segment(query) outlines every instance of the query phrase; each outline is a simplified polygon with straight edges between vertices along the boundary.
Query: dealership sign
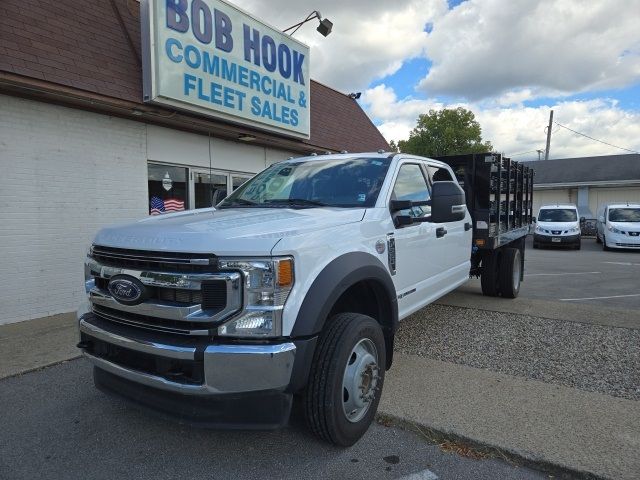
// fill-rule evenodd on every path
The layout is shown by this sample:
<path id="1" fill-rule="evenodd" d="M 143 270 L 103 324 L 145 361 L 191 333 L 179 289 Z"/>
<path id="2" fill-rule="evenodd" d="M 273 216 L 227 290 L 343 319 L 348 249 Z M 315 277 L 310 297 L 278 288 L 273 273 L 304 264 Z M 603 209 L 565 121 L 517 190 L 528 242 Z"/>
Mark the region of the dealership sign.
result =
<path id="1" fill-rule="evenodd" d="M 142 26 L 144 94 L 145 101 L 179 108 L 237 123 L 303 138 L 309 138 L 310 129 L 309 98 L 309 47 L 256 19 L 234 6 L 219 0 L 142 0 Z"/>

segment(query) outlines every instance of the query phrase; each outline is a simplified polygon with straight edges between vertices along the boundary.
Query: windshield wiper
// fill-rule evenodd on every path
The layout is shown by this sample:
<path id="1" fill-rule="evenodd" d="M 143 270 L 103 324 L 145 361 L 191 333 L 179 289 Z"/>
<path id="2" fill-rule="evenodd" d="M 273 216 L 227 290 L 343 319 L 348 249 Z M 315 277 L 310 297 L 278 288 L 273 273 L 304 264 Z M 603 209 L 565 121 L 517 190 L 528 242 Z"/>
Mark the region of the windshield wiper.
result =
<path id="1" fill-rule="evenodd" d="M 325 203 L 313 200 L 297 198 L 289 198 L 287 199 L 273 199 L 265 200 L 265 205 L 266 203 L 273 204 L 279 204 L 293 206 L 303 207 L 320 206 L 318 207 L 331 206 Z"/>
<path id="2" fill-rule="evenodd" d="M 225 200 L 220 206 L 220 208 L 236 206 L 254 206 L 258 205 L 257 203 L 249 200 L 247 200 L 240 198 L 234 198 L 236 199 L 229 200 Z"/>

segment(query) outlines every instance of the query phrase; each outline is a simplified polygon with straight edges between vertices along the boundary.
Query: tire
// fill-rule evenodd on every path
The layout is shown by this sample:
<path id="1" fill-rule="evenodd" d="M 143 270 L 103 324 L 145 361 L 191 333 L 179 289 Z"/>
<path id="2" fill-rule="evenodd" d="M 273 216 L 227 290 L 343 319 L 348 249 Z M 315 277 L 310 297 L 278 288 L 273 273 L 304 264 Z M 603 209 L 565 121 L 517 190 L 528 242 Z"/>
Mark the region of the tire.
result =
<path id="1" fill-rule="evenodd" d="M 506 248 L 502 254 L 499 269 L 499 279 L 500 291 L 503 297 L 508 298 L 516 298 L 519 294 L 521 279 L 521 267 L 522 267 L 520 250 L 516 248 Z"/>
<path id="2" fill-rule="evenodd" d="M 598 234 L 596 232 L 596 243 L 601 244 L 599 243 L 603 243 L 602 242 Z"/>
<path id="3" fill-rule="evenodd" d="M 330 443 L 345 447 L 353 445 L 364 435 L 375 416 L 383 387 L 386 361 L 385 342 L 381 327 L 373 318 L 358 313 L 340 313 L 331 318 L 321 335 L 315 351 L 308 383 L 302 398 L 306 423 L 313 434 Z M 369 401 L 355 400 L 364 406 L 360 408 L 352 402 L 356 397 L 353 393 L 357 383 L 361 389 L 367 383 Z M 345 380 L 350 376 L 355 381 L 347 382 L 351 389 L 345 387 Z M 375 355 L 371 354 L 371 349 L 375 350 Z"/>
<path id="4" fill-rule="evenodd" d="M 539 246 L 538 244 L 534 242 L 533 244 L 533 248 L 536 249 L 540 248 L 539 247 Z"/>
<path id="5" fill-rule="evenodd" d="M 578 241 L 574 247 L 576 250 L 580 250 L 581 248 L 581 240 L 578 240 Z"/>
<path id="6" fill-rule="evenodd" d="M 499 292 L 498 270 L 499 256 L 498 250 L 495 250 L 484 255 L 482 262 L 481 287 L 483 295 L 488 296 L 498 296 Z"/>
<path id="7" fill-rule="evenodd" d="M 602 243 L 603 251 L 610 251 L 610 249 L 607 245 L 606 240 L 606 236 L 603 232 L 602 239 Z"/>

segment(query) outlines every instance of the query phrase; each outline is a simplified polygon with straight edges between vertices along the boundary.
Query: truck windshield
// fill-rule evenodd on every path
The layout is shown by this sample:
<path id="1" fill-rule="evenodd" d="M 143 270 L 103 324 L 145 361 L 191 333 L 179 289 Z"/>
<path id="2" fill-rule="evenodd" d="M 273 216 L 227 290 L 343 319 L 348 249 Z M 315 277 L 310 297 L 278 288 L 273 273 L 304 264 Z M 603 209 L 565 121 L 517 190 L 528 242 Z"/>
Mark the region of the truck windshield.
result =
<path id="1" fill-rule="evenodd" d="M 609 220 L 615 222 L 640 222 L 640 208 L 614 208 L 609 210 Z"/>
<path id="2" fill-rule="evenodd" d="M 245 183 L 219 204 L 217 208 L 244 207 L 269 207 L 310 208 L 326 206 L 333 207 L 370 207 L 374 206 L 391 161 L 387 158 L 343 158 L 341 159 L 322 159 L 274 164 Z"/>
<path id="3" fill-rule="evenodd" d="M 577 221 L 577 214 L 576 210 L 572 209 L 542 209 L 539 214 L 538 221 L 545 222 L 570 222 Z"/>

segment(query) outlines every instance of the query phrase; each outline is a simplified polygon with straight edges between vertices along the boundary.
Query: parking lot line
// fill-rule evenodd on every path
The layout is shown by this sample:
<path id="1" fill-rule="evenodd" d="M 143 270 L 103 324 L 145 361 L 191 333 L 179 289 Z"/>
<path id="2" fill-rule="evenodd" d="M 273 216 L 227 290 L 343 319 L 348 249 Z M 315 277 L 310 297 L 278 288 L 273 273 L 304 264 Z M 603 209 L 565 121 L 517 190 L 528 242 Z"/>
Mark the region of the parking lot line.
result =
<path id="1" fill-rule="evenodd" d="M 576 298 L 564 299 L 560 299 L 560 301 L 574 301 L 589 300 L 610 299 L 615 298 L 632 297 L 636 297 L 640 296 L 640 294 L 629 294 L 625 295 L 620 295 L 608 296 L 596 297 Z"/>
<path id="2" fill-rule="evenodd" d="M 603 262 L 601 263 L 618 265 L 633 266 L 640 266 L 640 263 L 622 262 L 613 262 L 607 261 L 609 262 Z"/>
<path id="3" fill-rule="evenodd" d="M 401 477 L 397 480 L 437 480 L 438 476 L 431 471 L 427 469 L 410 475 Z"/>
<path id="4" fill-rule="evenodd" d="M 529 274 L 525 272 L 525 273 L 527 277 L 536 276 L 554 276 L 575 275 L 596 274 L 601 274 L 601 272 L 586 272 L 564 273 L 539 273 Z"/>

